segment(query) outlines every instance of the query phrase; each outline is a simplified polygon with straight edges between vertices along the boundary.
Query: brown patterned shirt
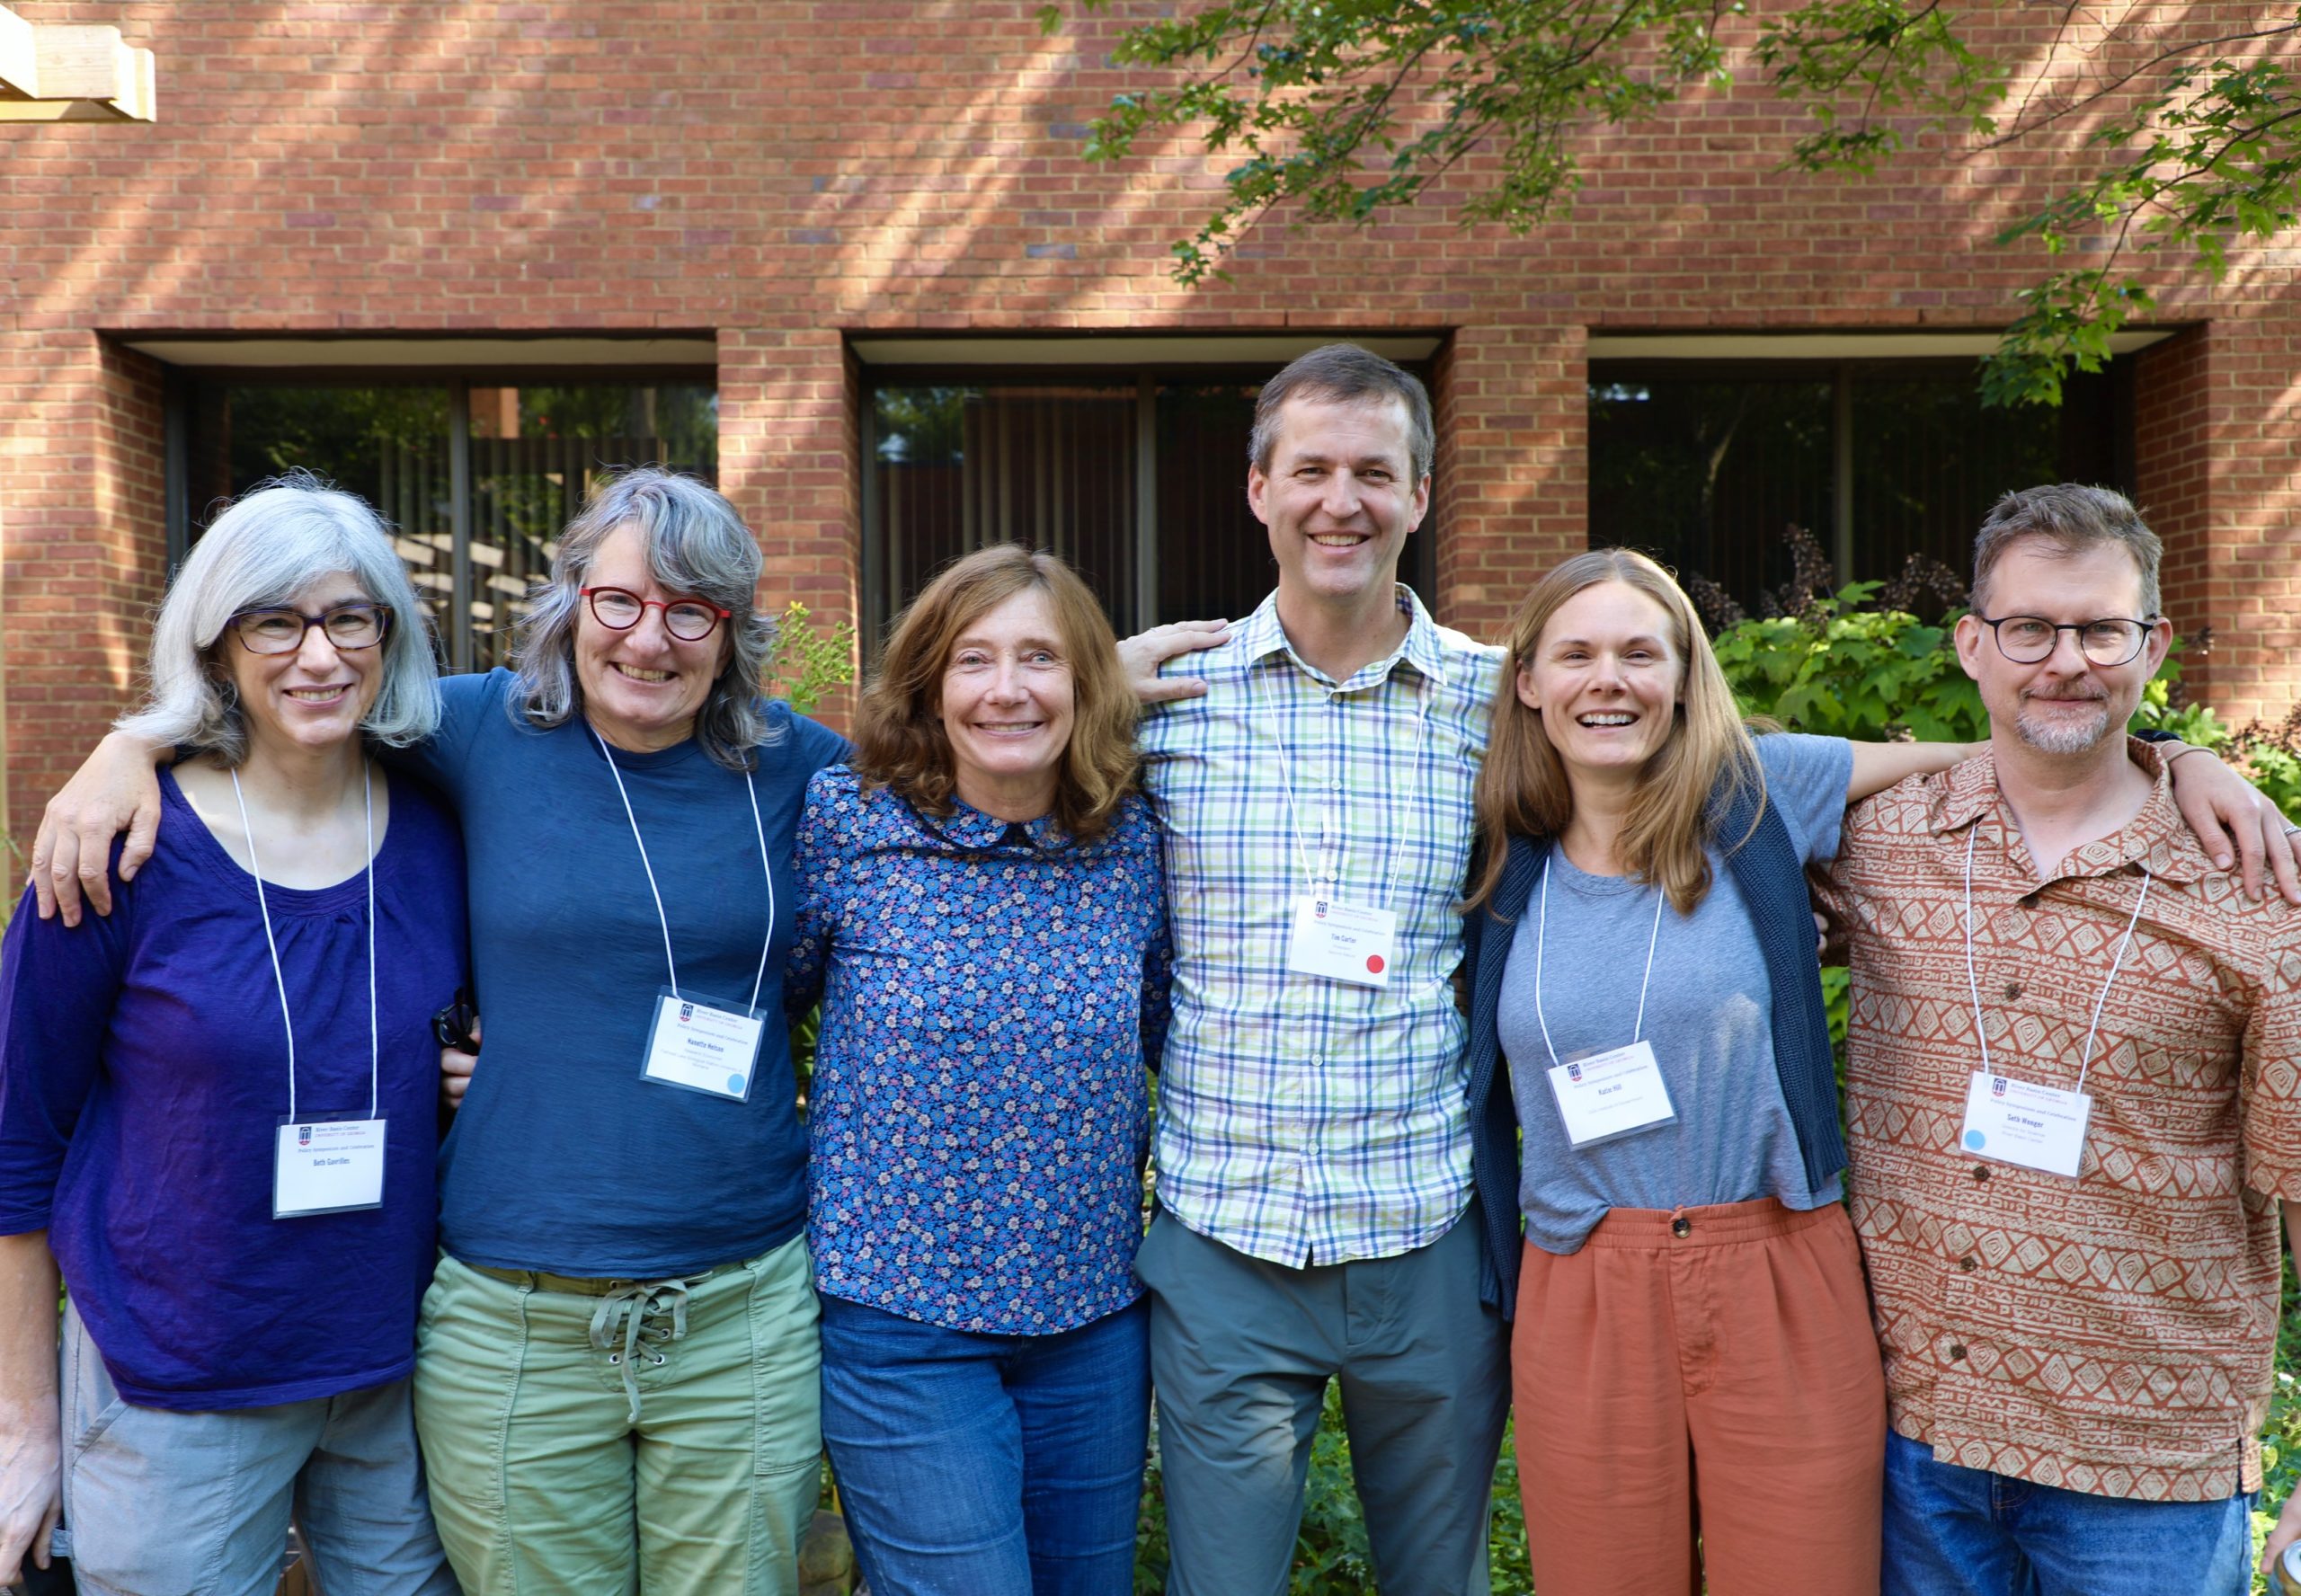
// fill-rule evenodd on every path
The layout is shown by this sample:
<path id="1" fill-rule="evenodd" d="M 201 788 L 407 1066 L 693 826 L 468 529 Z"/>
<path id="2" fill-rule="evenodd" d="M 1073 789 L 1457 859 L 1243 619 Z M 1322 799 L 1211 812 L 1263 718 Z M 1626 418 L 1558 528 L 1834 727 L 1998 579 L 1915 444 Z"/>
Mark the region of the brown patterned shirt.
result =
<path id="1" fill-rule="evenodd" d="M 1870 1279 L 1894 1429 L 1949 1462 L 2093 1494 L 2146 1500 L 2209 1501 L 2261 1485 L 2259 1432 L 2270 1395 L 2280 1278 L 2277 1198 L 2301 1199 L 2301 918 L 2279 900 L 2254 905 L 2204 856 L 2177 811 L 2154 751 L 2134 745 L 2156 789 L 2125 829 L 2074 851 L 2044 882 L 1999 795 L 1989 755 L 1900 785 L 1855 808 L 1818 895 L 1850 935 L 1852 989 L 1847 1094 L 1851 1201 Z M 1969 1077 L 1980 1064 L 1965 954 L 1963 882 L 1969 829 L 1975 828 L 1973 954 L 1994 1071 L 2065 1089 L 2075 1086 L 2083 1040 L 2146 869 L 2154 879 L 2129 950 L 2102 1008 L 2085 1088 L 2093 1100 L 2081 1175 L 2075 1181 L 1963 1154 L 1958 1146 Z"/>

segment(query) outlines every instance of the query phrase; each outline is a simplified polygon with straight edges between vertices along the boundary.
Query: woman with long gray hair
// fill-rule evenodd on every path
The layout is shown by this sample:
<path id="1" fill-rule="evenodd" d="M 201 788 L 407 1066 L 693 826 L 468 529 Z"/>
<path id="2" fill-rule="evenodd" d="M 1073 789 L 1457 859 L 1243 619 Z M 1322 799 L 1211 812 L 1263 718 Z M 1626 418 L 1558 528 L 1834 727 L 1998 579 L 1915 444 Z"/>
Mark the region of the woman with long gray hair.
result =
<path id="1" fill-rule="evenodd" d="M 414 1401 L 443 1543 L 467 1593 L 582 1590 L 767 1593 L 795 1592 L 797 1540 L 814 1507 L 819 1455 L 817 1305 L 804 1246 L 806 1144 L 796 1118 L 780 987 L 799 905 L 790 856 L 807 780 L 844 754 L 842 740 L 759 692 L 774 628 L 756 609 L 758 543 L 724 497 L 694 480 L 648 467 L 603 481 L 566 529 L 517 637 L 515 669 L 443 681 L 440 729 L 406 755 L 461 811 L 466 843 L 474 983 L 486 1044 L 440 1160 L 441 1262 L 422 1312 Z M 140 806 L 140 746 L 103 753 L 77 811 L 118 814 Z"/>
<path id="2" fill-rule="evenodd" d="M 409 1397 L 416 1310 L 434 1262 L 435 1046 L 429 1020 L 465 978 L 463 872 L 453 819 L 419 784 L 374 770 L 369 756 L 431 735 L 441 713 L 423 615 L 381 522 L 360 500 L 301 479 L 253 491 L 220 516 L 186 560 L 155 626 L 147 707 L 121 723 L 133 737 L 185 756 L 158 779 L 166 834 L 141 873 L 120 870 L 111 916 L 85 930 L 19 912 L 0 953 L 0 1582 L 67 1548 L 84 1589 L 162 1592 L 270 1591 L 294 1511 L 322 1582 L 332 1590 L 447 1596 L 455 1590 L 426 1506 Z M 70 1288 L 58 1360 L 58 1270 Z"/>

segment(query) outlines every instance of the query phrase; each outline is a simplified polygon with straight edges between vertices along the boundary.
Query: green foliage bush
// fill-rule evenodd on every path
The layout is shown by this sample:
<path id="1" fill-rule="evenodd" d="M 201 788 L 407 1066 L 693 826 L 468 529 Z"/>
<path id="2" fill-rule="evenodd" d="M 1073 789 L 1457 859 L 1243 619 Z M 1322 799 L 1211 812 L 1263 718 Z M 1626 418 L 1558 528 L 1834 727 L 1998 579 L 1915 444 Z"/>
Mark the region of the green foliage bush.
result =
<path id="1" fill-rule="evenodd" d="M 1769 719 L 1784 729 L 1868 740 L 1982 740 L 1987 737 L 1987 716 L 1954 651 L 1955 609 L 1931 624 L 1907 610 L 1877 604 L 1883 583 L 1863 581 L 1828 593 L 1790 594 L 1786 614 L 1733 620 L 1712 641 L 1721 667 L 1745 715 Z M 2188 702 L 2181 688 L 2182 643 L 2178 640 L 2165 664 L 2146 689 L 2132 729 L 2169 731 L 2237 762 L 2288 816 L 2301 821 L 2301 705 L 2275 727 L 2256 723 L 2234 730 L 2209 707 Z"/>

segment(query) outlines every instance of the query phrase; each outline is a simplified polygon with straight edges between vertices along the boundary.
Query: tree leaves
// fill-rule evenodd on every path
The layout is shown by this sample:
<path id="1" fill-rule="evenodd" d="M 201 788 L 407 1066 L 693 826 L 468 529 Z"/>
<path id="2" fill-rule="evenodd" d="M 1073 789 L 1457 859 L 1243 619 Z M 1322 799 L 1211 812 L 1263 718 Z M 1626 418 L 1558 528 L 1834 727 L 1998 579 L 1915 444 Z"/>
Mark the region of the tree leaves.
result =
<path id="1" fill-rule="evenodd" d="M 1221 258 L 1267 209 L 1293 201 L 1302 222 L 1366 224 L 1386 210 L 1408 205 L 1473 151 L 1492 143 L 1503 153 L 1498 173 L 1467 200 L 1462 217 L 1527 231 L 1569 202 L 1580 178 L 1568 139 L 1581 126 L 1639 119 L 1675 96 L 1678 84 L 1723 74 L 1713 28 L 1732 0 L 1248 0 L 1208 5 L 1129 30 L 1113 54 L 1117 64 L 1186 72 L 1180 85 L 1123 93 L 1090 129 L 1086 153 L 1096 160 L 1123 160 L 1146 132 L 1188 126 L 1211 152 L 1238 151 L 1243 158 L 1225 174 L 1225 199 L 1194 237 L 1174 244 L 1176 279 L 1188 285 L 1221 274 Z M 1639 50 L 1657 51 L 1658 71 L 1640 66 Z M 1041 22 L 1060 23 L 1060 8 L 1045 7 Z M 1083 10 L 1101 11 L 1108 0 L 1082 0 Z"/>
<path id="2" fill-rule="evenodd" d="M 1458 215 L 1523 233 L 1564 212 L 1582 182 L 1571 142 L 1582 129 L 1647 118 L 1691 85 L 1728 81 L 1717 24 L 1744 10 L 1742 0 L 1188 0 L 1176 13 L 1127 30 L 1113 55 L 1116 64 L 1183 75 L 1178 84 L 1119 94 L 1086 140 L 1091 159 L 1122 161 L 1146 134 L 1188 129 L 1213 152 L 1237 152 L 1219 206 L 1192 237 L 1173 243 L 1174 276 L 1186 285 L 1224 275 L 1222 261 L 1257 220 L 1283 204 L 1302 223 L 1364 225 L 1414 202 L 1475 152 L 1492 154 Z M 1761 20 L 1755 57 L 1774 93 L 1809 111 L 1814 126 L 1782 152 L 1789 169 L 1869 173 L 1930 134 L 1981 152 L 2039 146 L 2067 153 L 2064 130 L 2107 110 L 2110 121 L 2074 145 L 2091 173 L 1999 236 L 2001 246 L 2035 241 L 2057 258 L 2083 248 L 2089 263 L 2053 271 L 2018 296 L 2021 310 L 1981 374 L 1986 403 L 2058 403 L 2067 372 L 2099 370 L 2117 332 L 2157 307 L 2142 274 L 2165 251 L 2212 280 L 2225 273 L 2232 246 L 2290 228 L 2301 216 L 2301 89 L 2279 56 L 2301 40 L 2301 15 L 2206 40 L 2180 34 L 2064 99 L 2006 109 L 2007 66 L 1972 45 L 1937 0 L 1811 0 Z M 1059 31 L 1067 8 L 1045 4 L 1041 26 Z M 1110 0 L 1071 0 L 1076 12 L 1100 13 Z"/>

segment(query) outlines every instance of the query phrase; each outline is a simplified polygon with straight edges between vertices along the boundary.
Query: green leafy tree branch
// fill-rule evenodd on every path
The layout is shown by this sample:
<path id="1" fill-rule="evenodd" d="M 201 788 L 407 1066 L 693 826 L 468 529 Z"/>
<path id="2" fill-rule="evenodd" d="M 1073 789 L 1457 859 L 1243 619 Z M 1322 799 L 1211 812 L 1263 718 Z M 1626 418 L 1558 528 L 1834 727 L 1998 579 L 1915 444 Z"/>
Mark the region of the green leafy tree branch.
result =
<path id="1" fill-rule="evenodd" d="M 1187 285 L 1223 275 L 1223 258 L 1267 211 L 1291 203 L 1303 222 L 1364 224 L 1413 202 L 1474 153 L 1487 152 L 1459 216 L 1524 233 L 1568 208 L 1581 181 L 1572 141 L 1586 129 L 1646 118 L 1693 86 L 1729 81 L 1719 25 L 1748 13 L 1742 0 L 1185 0 L 1173 14 L 1126 29 L 1112 58 L 1171 81 L 1120 94 L 1088 134 L 1089 158 L 1122 161 L 1146 134 L 1188 129 L 1212 151 L 1238 155 L 1215 209 L 1193 236 L 1172 244 L 1174 277 Z M 2067 4 L 2046 50 L 2046 66 L 2097 67 L 2075 93 L 2010 99 L 2010 65 L 1979 47 L 1938 0 L 1816 0 L 1758 18 L 1753 58 L 1772 92 L 1811 114 L 1812 127 L 1783 152 L 1788 169 L 1870 173 L 1923 137 L 1946 137 L 1973 153 L 2044 146 L 2074 155 L 2086 175 L 1997 235 L 2003 247 L 2033 240 L 2057 260 L 2079 248 L 2099 254 L 2092 263 L 2054 270 L 2019 295 L 2021 310 L 1982 373 L 1988 403 L 2057 403 L 2069 370 L 2099 370 L 2117 331 L 2156 308 L 2144 273 L 2169 256 L 2217 281 L 2236 243 L 2279 235 L 2301 218 L 2301 87 L 2283 63 L 2301 36 L 2301 13 L 2202 36 L 2186 26 L 2197 5 L 2163 6 L 2172 41 L 2154 47 L 2118 35 L 2114 60 L 2075 40 L 2081 11 Z M 1042 26 L 1058 31 L 1068 11 L 1105 13 L 1112 0 L 1044 5 Z"/>

